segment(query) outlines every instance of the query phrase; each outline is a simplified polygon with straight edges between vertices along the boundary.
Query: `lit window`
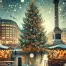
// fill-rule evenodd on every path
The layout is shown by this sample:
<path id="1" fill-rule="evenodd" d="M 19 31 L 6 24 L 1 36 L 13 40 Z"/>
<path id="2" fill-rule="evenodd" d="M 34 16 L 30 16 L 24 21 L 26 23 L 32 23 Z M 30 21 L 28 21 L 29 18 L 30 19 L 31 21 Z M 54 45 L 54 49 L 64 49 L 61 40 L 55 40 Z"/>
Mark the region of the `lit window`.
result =
<path id="1" fill-rule="evenodd" d="M 5 27 L 2 27 L 2 29 L 5 29 Z"/>
<path id="2" fill-rule="evenodd" d="M 12 34 L 9 36 L 12 37 Z"/>
<path id="3" fill-rule="evenodd" d="M 10 43 L 8 42 L 10 41 L 6 41 L 6 44 Z"/>
<path id="4" fill-rule="evenodd" d="M 9 29 L 9 27 L 6 27 L 6 29 Z"/>
<path id="5" fill-rule="evenodd" d="M 9 34 L 9 33 L 10 32 L 6 33 L 6 35 Z"/>
<path id="6" fill-rule="evenodd" d="M 10 29 L 12 29 L 11 27 Z"/>
<path id="7" fill-rule="evenodd" d="M 10 26 L 12 26 L 11 24 Z"/>
<path id="8" fill-rule="evenodd" d="M 2 39 L 5 39 L 5 37 L 2 37 Z"/>
<path id="9" fill-rule="evenodd" d="M 5 24 L 2 24 L 2 26 L 5 26 Z"/>
<path id="10" fill-rule="evenodd" d="M 10 37 L 5 37 L 8 38 Z"/>
<path id="11" fill-rule="evenodd" d="M 2 30 L 2 33 L 5 33 L 5 30 Z"/>
<path id="12" fill-rule="evenodd" d="M 12 37 L 9 38 L 12 39 Z"/>
<path id="13" fill-rule="evenodd" d="M 6 26 L 9 26 L 9 24 L 6 24 Z"/>
<path id="14" fill-rule="evenodd" d="M 6 36 L 10 36 L 8 35 L 10 34 L 6 35 Z"/>
<path id="15" fill-rule="evenodd" d="M 2 32 L 2 35 L 5 35 L 5 32 Z"/>
<path id="16" fill-rule="evenodd" d="M 12 32 L 9 33 L 12 34 Z"/>
<path id="17" fill-rule="evenodd" d="M 12 30 L 10 30 L 10 33 L 12 33 Z"/>
<path id="18" fill-rule="evenodd" d="M 2 34 L 2 37 L 5 37 L 5 34 Z"/>
<path id="19" fill-rule="evenodd" d="M 10 32 L 8 31 L 10 30 L 6 30 L 6 33 Z"/>
<path id="20" fill-rule="evenodd" d="M 12 41 L 9 42 L 12 43 Z"/>

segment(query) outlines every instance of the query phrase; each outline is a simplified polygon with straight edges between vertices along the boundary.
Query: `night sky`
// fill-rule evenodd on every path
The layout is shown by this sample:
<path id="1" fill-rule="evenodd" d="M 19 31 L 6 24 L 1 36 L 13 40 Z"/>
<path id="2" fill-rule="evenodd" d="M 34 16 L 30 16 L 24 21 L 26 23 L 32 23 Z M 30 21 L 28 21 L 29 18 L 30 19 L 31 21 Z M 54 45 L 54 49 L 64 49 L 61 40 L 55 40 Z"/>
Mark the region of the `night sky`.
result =
<path id="1" fill-rule="evenodd" d="M 28 9 L 31 2 L 31 0 L 20 0 L 22 1 L 16 0 L 5 0 L 4 2 L 1 0 L 0 1 L 0 18 L 5 19 L 10 19 L 15 21 L 15 23 L 16 21 L 18 25 L 21 29 L 22 27 L 23 19 L 25 16 L 25 12 L 27 12 L 27 8 Z M 43 20 L 45 21 L 46 32 L 47 31 L 48 32 L 54 29 L 54 7 L 53 0 L 35 0 L 35 3 L 38 8 Z M 66 28 L 66 2 L 63 1 L 65 0 L 60 0 L 59 5 L 59 21 L 60 25 L 59 23 L 60 28 Z"/>

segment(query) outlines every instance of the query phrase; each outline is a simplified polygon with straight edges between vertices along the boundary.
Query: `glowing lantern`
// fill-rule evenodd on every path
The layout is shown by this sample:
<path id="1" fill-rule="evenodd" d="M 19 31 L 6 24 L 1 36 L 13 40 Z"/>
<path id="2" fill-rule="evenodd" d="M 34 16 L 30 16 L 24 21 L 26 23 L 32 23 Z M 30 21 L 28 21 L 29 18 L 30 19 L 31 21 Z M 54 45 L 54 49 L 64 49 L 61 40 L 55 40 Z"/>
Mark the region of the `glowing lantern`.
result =
<path id="1" fill-rule="evenodd" d="M 33 58 L 34 56 L 34 54 L 32 52 L 30 55 L 30 58 Z"/>

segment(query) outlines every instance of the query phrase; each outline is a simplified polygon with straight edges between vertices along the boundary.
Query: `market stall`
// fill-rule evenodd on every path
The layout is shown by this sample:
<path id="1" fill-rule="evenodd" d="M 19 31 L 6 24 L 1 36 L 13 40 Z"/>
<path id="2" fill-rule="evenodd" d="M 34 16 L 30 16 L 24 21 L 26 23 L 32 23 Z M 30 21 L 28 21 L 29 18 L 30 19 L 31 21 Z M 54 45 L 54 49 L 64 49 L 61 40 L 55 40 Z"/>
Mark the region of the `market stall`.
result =
<path id="1" fill-rule="evenodd" d="M 66 62 L 66 45 L 64 44 L 58 44 L 56 45 L 55 45 L 48 47 L 48 48 L 47 52 L 48 50 L 49 61 L 49 65 L 54 66 L 54 65 L 57 66 L 61 66 L 65 64 Z"/>
<path id="2" fill-rule="evenodd" d="M 11 60 L 12 54 L 12 49 L 11 49 L 8 47 L 1 44 L 0 45 L 0 61 L 4 60 L 2 61 L 9 60 L 7 61 Z"/>

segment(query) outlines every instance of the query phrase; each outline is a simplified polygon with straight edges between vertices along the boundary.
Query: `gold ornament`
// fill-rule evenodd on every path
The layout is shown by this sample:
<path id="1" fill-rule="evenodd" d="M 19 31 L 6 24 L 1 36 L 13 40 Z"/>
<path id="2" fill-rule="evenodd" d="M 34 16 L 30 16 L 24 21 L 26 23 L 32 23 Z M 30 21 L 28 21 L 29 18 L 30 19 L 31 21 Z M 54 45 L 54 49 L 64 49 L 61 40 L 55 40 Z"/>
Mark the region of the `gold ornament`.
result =
<path id="1" fill-rule="evenodd" d="M 35 35 L 34 35 L 29 36 L 33 39 L 34 37 L 35 39 Z"/>

